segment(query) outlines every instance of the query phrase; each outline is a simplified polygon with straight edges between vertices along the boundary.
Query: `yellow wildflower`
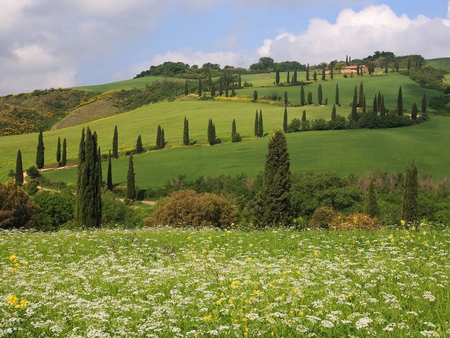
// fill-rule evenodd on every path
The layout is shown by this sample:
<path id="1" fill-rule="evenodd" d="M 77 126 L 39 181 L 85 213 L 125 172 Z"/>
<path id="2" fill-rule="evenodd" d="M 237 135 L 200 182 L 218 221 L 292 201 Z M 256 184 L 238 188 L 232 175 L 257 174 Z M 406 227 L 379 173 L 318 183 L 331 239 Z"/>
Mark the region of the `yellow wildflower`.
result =
<path id="1" fill-rule="evenodd" d="M 16 296 L 12 294 L 12 295 L 9 296 L 7 301 L 8 305 L 14 306 L 18 304 L 19 300 L 18 300 L 17 296 Z"/>
<path id="2" fill-rule="evenodd" d="M 20 302 L 20 307 L 24 309 L 28 308 L 27 307 L 28 301 L 26 299 L 22 299 Z"/>

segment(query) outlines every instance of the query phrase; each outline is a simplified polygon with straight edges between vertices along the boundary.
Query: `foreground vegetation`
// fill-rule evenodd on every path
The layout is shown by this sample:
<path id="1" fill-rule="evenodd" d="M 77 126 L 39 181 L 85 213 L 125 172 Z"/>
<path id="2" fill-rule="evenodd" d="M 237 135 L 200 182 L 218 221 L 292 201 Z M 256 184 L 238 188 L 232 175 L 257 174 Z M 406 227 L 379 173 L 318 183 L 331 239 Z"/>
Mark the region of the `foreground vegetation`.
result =
<path id="1" fill-rule="evenodd" d="M 120 336 L 135 337 L 191 337 L 234 336 L 242 337 L 335 336 L 436 337 L 450 335 L 450 305 L 447 291 L 450 286 L 450 268 L 448 259 L 450 232 L 430 226 L 407 230 L 400 227 L 371 232 L 300 232 L 285 230 L 250 232 L 235 230 L 231 224 L 228 231 L 200 230 L 143 229 L 134 231 L 112 230 L 49 233 L 3 232 L 0 237 L 0 312 L 0 337 L 35 337 L 39 336 L 80 337 Z"/>

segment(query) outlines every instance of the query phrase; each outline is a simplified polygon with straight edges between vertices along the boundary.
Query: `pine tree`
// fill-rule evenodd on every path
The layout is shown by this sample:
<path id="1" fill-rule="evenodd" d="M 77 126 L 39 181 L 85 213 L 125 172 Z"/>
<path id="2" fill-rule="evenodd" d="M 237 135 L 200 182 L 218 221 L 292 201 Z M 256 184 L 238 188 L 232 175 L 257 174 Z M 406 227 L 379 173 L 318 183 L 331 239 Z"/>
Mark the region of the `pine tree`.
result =
<path id="1" fill-rule="evenodd" d="M 426 112 L 427 106 L 427 101 L 426 94 L 423 94 L 421 106 L 421 110 L 422 114 Z"/>
<path id="2" fill-rule="evenodd" d="M 215 124 L 212 121 L 212 119 L 209 119 L 208 126 L 207 134 L 208 142 L 212 147 L 215 144 L 216 138 Z"/>
<path id="3" fill-rule="evenodd" d="M 417 121 L 418 110 L 416 102 L 414 102 L 413 105 L 411 112 L 411 118 L 414 122 L 418 122 Z"/>
<path id="4" fill-rule="evenodd" d="M 261 137 L 264 135 L 263 123 L 263 119 L 262 110 L 260 110 L 260 112 L 258 122 L 258 136 Z"/>
<path id="5" fill-rule="evenodd" d="M 397 102 L 397 112 L 398 116 L 403 116 L 403 105 L 402 90 L 401 85 L 399 88 Z"/>
<path id="6" fill-rule="evenodd" d="M 338 106 L 340 106 L 339 89 L 338 84 L 336 84 L 335 97 L 335 104 Z"/>
<path id="7" fill-rule="evenodd" d="M 290 190 L 291 186 L 290 169 L 290 162 L 285 134 L 280 130 L 278 130 L 268 144 L 268 152 L 266 159 L 263 175 L 263 181 L 261 189 L 257 197 L 256 205 L 253 211 L 255 218 L 255 224 L 260 227 L 271 226 L 286 226 L 290 225 L 292 211 L 290 201 L 291 195 Z"/>
<path id="8" fill-rule="evenodd" d="M 198 96 L 202 96 L 202 82 L 200 78 L 198 80 Z"/>
<path id="9" fill-rule="evenodd" d="M 61 142 L 60 137 L 58 137 L 57 144 L 56 158 L 56 162 L 59 164 L 61 160 Z"/>
<path id="10" fill-rule="evenodd" d="M 62 153 L 61 166 L 66 166 L 67 162 L 67 145 L 66 138 L 63 139 Z"/>
<path id="11" fill-rule="evenodd" d="M 117 159 L 118 157 L 118 132 L 117 125 L 115 125 L 113 137 L 112 152 L 114 158 Z"/>
<path id="12" fill-rule="evenodd" d="M 278 69 L 276 71 L 276 77 L 275 81 L 276 85 L 279 85 L 280 79 L 280 73 Z"/>
<path id="13" fill-rule="evenodd" d="M 23 176 L 23 168 L 21 150 L 18 150 L 17 155 L 16 161 L 15 178 L 15 185 L 18 186 L 22 186 L 24 181 Z"/>
<path id="14" fill-rule="evenodd" d="M 288 125 L 288 119 L 287 108 L 286 106 L 284 110 L 283 123 L 283 130 L 286 134 L 287 131 Z"/>
<path id="15" fill-rule="evenodd" d="M 189 144 L 189 123 L 186 117 L 184 119 L 184 123 L 183 140 L 183 144 L 186 146 L 190 145 Z"/>
<path id="16" fill-rule="evenodd" d="M 416 223 L 419 219 L 419 213 L 418 190 L 418 174 L 416 165 L 414 160 L 413 160 L 410 168 L 407 164 L 405 171 L 405 178 L 403 191 L 402 210 L 402 220 L 408 223 Z"/>
<path id="17" fill-rule="evenodd" d="M 254 126 L 254 134 L 257 138 L 259 135 L 259 124 L 258 111 L 256 110 Z"/>
<path id="18" fill-rule="evenodd" d="M 95 227 L 99 227 L 101 223 L 102 210 L 101 197 L 101 187 L 102 183 L 101 172 L 101 159 L 97 150 L 97 134 L 90 131 L 89 126 L 85 132 L 83 127 L 79 150 L 77 171 L 78 173 L 77 179 L 76 204 L 76 215 L 75 219 L 76 223 L 79 227 L 85 227 L 90 228 Z"/>
<path id="19" fill-rule="evenodd" d="M 37 149 L 36 160 L 36 165 L 38 169 L 42 169 L 44 166 L 44 152 L 45 150 L 43 138 L 43 132 L 41 131 L 39 132 Z"/>
<path id="20" fill-rule="evenodd" d="M 127 170 L 127 198 L 128 200 L 132 200 L 136 199 L 136 195 L 135 176 L 133 159 L 133 155 L 131 153 L 129 157 L 129 162 Z"/>
<path id="21" fill-rule="evenodd" d="M 307 99 L 308 105 L 311 105 L 313 102 L 312 95 L 313 94 L 309 91 L 307 95 Z"/>
<path id="22" fill-rule="evenodd" d="M 107 178 L 107 189 L 111 191 L 112 191 L 114 187 L 113 185 L 112 174 L 112 170 L 111 151 L 109 151 L 108 157 L 108 161 Z"/>
<path id="23" fill-rule="evenodd" d="M 136 153 L 139 154 L 143 152 L 144 151 L 142 141 L 141 135 L 139 135 L 136 142 Z"/>
<path id="24" fill-rule="evenodd" d="M 322 89 L 322 85 L 320 84 L 319 83 L 318 90 L 318 104 L 321 105 L 322 105 L 323 95 Z"/>
<path id="25" fill-rule="evenodd" d="M 288 104 L 288 95 L 287 91 L 284 91 L 284 105 L 287 106 Z"/>
<path id="26" fill-rule="evenodd" d="M 309 81 L 310 80 L 309 69 L 309 64 L 308 62 L 306 69 L 306 81 Z"/>
<path id="27" fill-rule="evenodd" d="M 365 205 L 365 214 L 366 214 L 373 218 L 374 217 L 379 217 L 379 208 L 377 200 L 374 182 L 373 178 L 372 178 L 369 185 L 368 190 L 366 194 Z"/>
<path id="28" fill-rule="evenodd" d="M 303 82 L 301 83 L 300 98 L 300 102 L 301 106 L 304 106 L 306 102 L 305 101 L 305 94 Z"/>

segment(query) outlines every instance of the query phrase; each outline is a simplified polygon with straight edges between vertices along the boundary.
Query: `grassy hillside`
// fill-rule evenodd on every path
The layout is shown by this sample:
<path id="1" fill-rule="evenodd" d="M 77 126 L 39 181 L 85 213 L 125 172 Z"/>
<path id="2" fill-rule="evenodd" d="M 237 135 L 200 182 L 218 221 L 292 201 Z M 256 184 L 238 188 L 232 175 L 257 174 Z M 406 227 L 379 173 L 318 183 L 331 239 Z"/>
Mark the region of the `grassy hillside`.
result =
<path id="1" fill-rule="evenodd" d="M 431 66 L 435 68 L 440 68 L 445 69 L 450 72 L 450 58 L 438 58 L 434 59 L 426 60 L 426 63 Z"/>
<path id="2" fill-rule="evenodd" d="M 73 89 L 82 91 L 100 93 L 110 91 L 116 91 L 124 89 L 128 90 L 133 88 L 142 89 L 148 84 L 149 85 L 157 81 L 164 79 L 164 77 L 148 76 L 148 77 L 126 80 L 97 85 L 85 86 L 74 87 Z"/>

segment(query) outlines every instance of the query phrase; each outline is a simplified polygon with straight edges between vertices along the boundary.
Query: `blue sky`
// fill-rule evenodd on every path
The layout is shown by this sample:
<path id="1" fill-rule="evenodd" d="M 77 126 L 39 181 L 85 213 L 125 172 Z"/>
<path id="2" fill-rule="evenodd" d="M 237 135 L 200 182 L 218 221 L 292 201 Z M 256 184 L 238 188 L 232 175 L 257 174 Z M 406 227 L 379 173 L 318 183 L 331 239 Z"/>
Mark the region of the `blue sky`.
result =
<path id="1" fill-rule="evenodd" d="M 401 0 L 238 0 L 67 0 L 3 0 L 0 15 L 0 95 L 24 92 L 40 89 L 103 83 L 130 78 L 153 65 L 157 65 L 167 61 L 181 61 L 191 65 L 209 62 L 247 68 L 264 56 L 272 57 L 276 62 L 296 60 L 305 65 L 344 59 L 346 55 L 361 59 L 378 51 L 391 51 L 397 55 L 420 54 L 427 58 L 450 57 L 450 0 L 409 1 Z"/>

